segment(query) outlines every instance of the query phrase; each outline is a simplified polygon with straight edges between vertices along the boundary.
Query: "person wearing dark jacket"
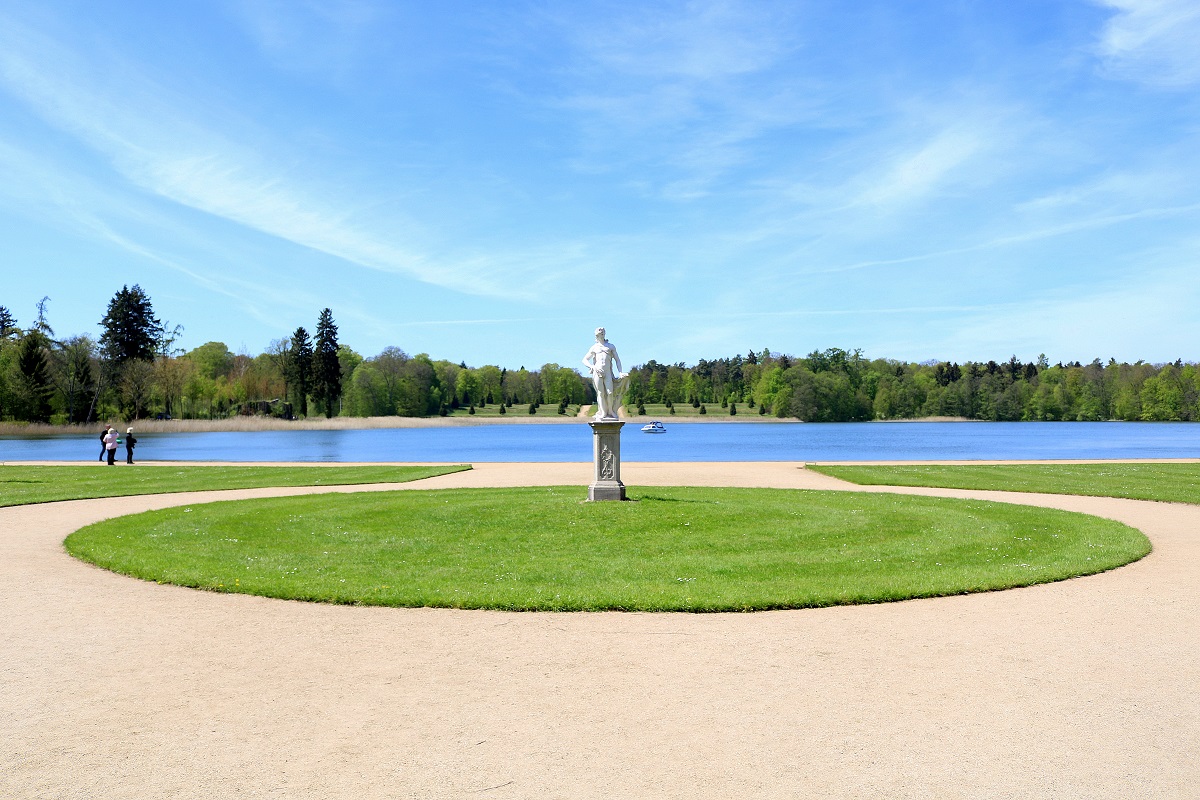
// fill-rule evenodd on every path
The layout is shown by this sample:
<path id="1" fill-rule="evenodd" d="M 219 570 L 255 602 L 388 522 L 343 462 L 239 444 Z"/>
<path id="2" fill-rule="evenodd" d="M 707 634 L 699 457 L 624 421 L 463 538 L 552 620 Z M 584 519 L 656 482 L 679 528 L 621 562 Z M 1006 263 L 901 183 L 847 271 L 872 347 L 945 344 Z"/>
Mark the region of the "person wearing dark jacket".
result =
<path id="1" fill-rule="evenodd" d="M 111 426 L 106 425 L 101 434 L 100 438 L 102 449 L 98 460 L 102 462 L 106 459 L 107 449 L 106 437 L 111 429 Z"/>
<path id="2" fill-rule="evenodd" d="M 134 447 L 137 441 L 133 434 L 133 429 L 131 427 L 127 429 L 127 434 L 125 438 L 125 444 L 127 459 L 127 464 L 133 464 L 133 453 Z"/>

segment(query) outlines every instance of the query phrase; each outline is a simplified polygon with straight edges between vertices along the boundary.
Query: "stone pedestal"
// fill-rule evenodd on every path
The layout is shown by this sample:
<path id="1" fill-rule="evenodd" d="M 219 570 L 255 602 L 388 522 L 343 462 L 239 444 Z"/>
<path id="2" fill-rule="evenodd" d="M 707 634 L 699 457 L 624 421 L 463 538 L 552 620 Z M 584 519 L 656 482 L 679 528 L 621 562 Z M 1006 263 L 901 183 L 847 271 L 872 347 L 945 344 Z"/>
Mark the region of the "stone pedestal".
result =
<path id="1" fill-rule="evenodd" d="M 589 501 L 614 500 L 626 500 L 625 487 L 621 481 L 620 470 L 620 432 L 625 423 L 618 421 L 597 421 L 588 423 L 593 432 L 594 473 L 593 482 L 589 485 L 588 496 Z"/>

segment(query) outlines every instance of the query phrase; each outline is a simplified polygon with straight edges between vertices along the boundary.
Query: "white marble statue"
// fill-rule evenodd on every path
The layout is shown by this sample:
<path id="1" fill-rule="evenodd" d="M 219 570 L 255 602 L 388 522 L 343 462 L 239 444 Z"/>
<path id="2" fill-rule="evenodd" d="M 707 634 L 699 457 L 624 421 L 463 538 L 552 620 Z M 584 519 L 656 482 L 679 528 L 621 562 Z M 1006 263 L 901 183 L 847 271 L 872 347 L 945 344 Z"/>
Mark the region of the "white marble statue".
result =
<path id="1" fill-rule="evenodd" d="M 593 418 L 595 421 L 618 420 L 618 409 L 628 382 L 628 373 L 621 372 L 621 363 L 615 346 L 605 338 L 606 334 L 605 328 L 600 327 L 595 330 L 596 343 L 591 347 L 583 359 L 583 363 L 590 371 L 597 399 L 597 411 Z"/>

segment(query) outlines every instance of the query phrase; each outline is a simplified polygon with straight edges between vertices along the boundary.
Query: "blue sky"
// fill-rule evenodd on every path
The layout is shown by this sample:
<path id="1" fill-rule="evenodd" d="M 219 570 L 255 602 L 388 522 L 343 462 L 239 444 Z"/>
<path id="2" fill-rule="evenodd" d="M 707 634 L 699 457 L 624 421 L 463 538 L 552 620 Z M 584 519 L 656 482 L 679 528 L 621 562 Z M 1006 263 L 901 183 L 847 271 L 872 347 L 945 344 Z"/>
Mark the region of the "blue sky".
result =
<path id="1" fill-rule="evenodd" d="M 603 324 L 627 363 L 694 361 L 764 348 L 800 355 L 832 345 L 905 360 L 1002 358 L 1200 360 L 1200 5 L 1195 0 L 651 2 L 408 2 L 253 0 L 114 3 L 0 0 L 0 301 L 28 325 L 42 296 L 57 334 L 96 333 L 108 300 L 123 284 L 141 284 L 161 318 L 184 327 L 185 349 L 216 339 L 253 354 L 332 307 L 343 341 L 368 357 L 391 345 L 478 365 L 576 364 Z"/>

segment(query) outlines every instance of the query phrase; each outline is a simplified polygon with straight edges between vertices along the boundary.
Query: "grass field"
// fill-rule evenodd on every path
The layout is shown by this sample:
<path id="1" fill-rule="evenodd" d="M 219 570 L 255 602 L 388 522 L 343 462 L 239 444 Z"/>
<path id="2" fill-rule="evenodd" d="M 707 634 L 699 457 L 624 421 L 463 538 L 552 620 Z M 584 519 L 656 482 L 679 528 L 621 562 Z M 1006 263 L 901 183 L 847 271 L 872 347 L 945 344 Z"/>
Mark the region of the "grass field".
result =
<path id="1" fill-rule="evenodd" d="M 1059 511 L 993 503 L 857 493 L 754 489 L 670 488 L 630 492 L 636 503 L 582 503 L 579 487 L 403 492 L 284 498 L 196 505 L 108 520 L 71 534 L 65 545 L 77 557 L 129 576 L 211 590 L 336 603 L 525 610 L 731 611 L 868 603 L 1024 586 L 1112 569 L 1148 554 L 1151 545 L 1142 533 L 1116 522 Z"/>
<path id="2" fill-rule="evenodd" d="M 645 415 L 637 414 L 636 406 L 627 406 L 623 409 L 630 421 L 658 419 L 664 421 L 686 419 L 713 419 L 723 421 L 777 421 L 774 416 L 759 416 L 757 408 L 748 408 L 743 404 L 737 404 L 737 415 L 730 416 L 728 408 L 722 408 L 719 403 L 706 403 L 706 414 L 701 415 L 698 408 L 693 408 L 690 404 L 680 403 L 675 404 L 675 415 L 663 404 L 643 404 L 646 411 Z M 461 408 L 450 412 L 449 416 L 455 418 L 469 417 L 488 418 L 500 416 L 498 405 L 493 404 L 480 408 L 476 408 L 476 415 L 470 415 L 468 408 Z M 557 404 L 543 404 L 536 410 L 535 417 L 557 417 Z M 506 416 L 528 416 L 528 404 L 514 406 L 506 409 Z M 573 404 L 567 408 L 566 417 L 571 418 L 577 417 L 583 407 Z M 594 412 L 594 406 L 589 404 L 586 408 L 589 414 Z"/>
<path id="3" fill-rule="evenodd" d="M 665 422 L 672 419 L 713 418 L 723 421 L 735 420 L 758 421 L 776 421 L 772 415 L 760 416 L 757 408 L 749 408 L 743 404 L 736 404 L 736 415 L 730 416 L 728 407 L 722 408 L 719 402 L 705 404 L 706 414 L 701 415 L 698 408 L 693 408 L 689 403 L 674 403 L 675 415 L 663 404 L 644 404 L 646 415 L 637 415 L 636 406 L 626 406 L 625 410 L 631 420 L 646 420 L 657 419 Z"/>
<path id="4" fill-rule="evenodd" d="M 569 419 L 577 416 L 581 407 L 577 404 L 568 406 L 564 415 L 558 415 L 558 405 L 545 403 L 538 407 L 533 415 L 529 415 L 528 404 L 515 404 L 511 407 L 506 407 L 504 416 L 500 414 L 500 404 L 496 403 L 481 407 L 476 407 L 474 415 L 470 414 L 469 407 L 463 407 L 450 411 L 447 416 L 451 418 L 474 418 L 519 417 L 552 418 L 556 417 Z"/>
<path id="5" fill-rule="evenodd" d="M 99 464 L 94 465 L 0 466 L 0 507 L 65 500 L 210 490 L 292 486 L 311 486 L 405 482 L 469 469 L 469 466 L 407 467 L 386 466 L 282 467 L 194 466 L 127 468 L 110 469 Z"/>
<path id="6" fill-rule="evenodd" d="M 1086 495 L 1200 504 L 1200 463 L 1109 463 L 1097 464 L 941 465 L 861 466 L 806 465 L 808 469 L 861 485 L 916 486 Z"/>

